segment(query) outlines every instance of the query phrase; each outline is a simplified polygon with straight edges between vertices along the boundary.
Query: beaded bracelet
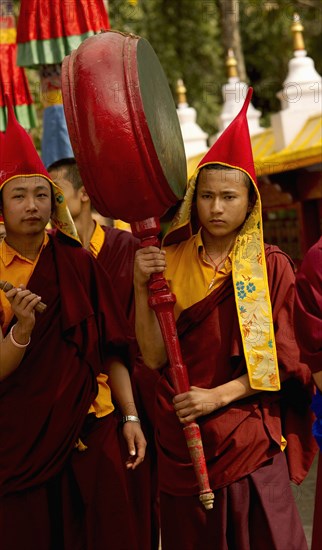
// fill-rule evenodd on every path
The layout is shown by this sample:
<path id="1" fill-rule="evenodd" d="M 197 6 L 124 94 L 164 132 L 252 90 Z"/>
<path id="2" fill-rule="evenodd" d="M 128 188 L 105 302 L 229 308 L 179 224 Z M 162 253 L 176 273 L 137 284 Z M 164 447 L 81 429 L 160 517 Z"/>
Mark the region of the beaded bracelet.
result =
<path id="1" fill-rule="evenodd" d="M 140 418 L 134 415 L 126 415 L 122 417 L 122 423 L 124 424 L 129 421 L 132 422 L 136 422 L 140 423 Z"/>
<path id="2" fill-rule="evenodd" d="M 15 347 L 20 348 L 25 348 L 29 345 L 31 341 L 31 337 L 29 336 L 28 342 L 24 344 L 21 344 L 16 341 L 13 335 L 13 330 L 16 325 L 15 323 L 11 328 L 9 334 L 11 342 Z"/>

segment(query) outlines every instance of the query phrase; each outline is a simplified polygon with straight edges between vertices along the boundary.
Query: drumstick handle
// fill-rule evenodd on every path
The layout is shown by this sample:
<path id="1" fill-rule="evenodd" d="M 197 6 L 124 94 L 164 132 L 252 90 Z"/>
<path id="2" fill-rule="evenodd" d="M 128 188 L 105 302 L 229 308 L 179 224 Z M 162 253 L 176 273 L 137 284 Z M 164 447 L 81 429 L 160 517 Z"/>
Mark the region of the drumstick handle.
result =
<path id="1" fill-rule="evenodd" d="M 0 280 L 0 289 L 6 292 L 10 290 L 15 287 L 12 284 L 7 281 Z M 35 306 L 35 310 L 40 313 L 43 313 L 47 307 L 46 303 L 40 302 Z"/>

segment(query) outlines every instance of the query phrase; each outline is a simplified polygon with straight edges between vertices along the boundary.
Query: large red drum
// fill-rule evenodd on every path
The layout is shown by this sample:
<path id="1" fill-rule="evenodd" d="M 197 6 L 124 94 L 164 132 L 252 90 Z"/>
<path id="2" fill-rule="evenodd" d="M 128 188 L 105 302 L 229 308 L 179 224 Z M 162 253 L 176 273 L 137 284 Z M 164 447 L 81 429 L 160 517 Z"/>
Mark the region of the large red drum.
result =
<path id="1" fill-rule="evenodd" d="M 62 69 L 62 85 L 64 105 L 67 123 L 74 152 L 86 189 L 95 207 L 102 215 L 122 219 L 128 222 L 140 221 L 150 217 L 160 217 L 184 195 L 187 178 L 184 148 L 180 127 L 175 106 L 165 74 L 155 53 L 148 41 L 140 37 L 115 31 L 107 31 L 87 39 L 70 55 L 65 58 Z"/>

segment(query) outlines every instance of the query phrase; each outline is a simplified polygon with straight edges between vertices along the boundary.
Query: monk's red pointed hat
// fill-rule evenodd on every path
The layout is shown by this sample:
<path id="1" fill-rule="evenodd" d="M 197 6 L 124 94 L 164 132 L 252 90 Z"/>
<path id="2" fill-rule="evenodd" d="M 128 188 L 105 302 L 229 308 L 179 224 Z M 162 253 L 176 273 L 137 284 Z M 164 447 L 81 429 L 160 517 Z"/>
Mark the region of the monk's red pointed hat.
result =
<path id="1" fill-rule="evenodd" d="M 197 167 L 198 172 L 204 166 L 208 164 L 221 164 L 229 167 L 236 168 L 245 172 L 255 184 L 257 183 L 254 165 L 251 143 L 247 119 L 247 110 L 252 97 L 253 89 L 249 88 L 245 101 L 239 113 L 205 155 Z"/>
<path id="2" fill-rule="evenodd" d="M 6 182 L 16 176 L 27 175 L 41 175 L 50 181 L 50 177 L 43 164 L 38 154 L 30 137 L 21 125 L 17 122 L 9 96 L 6 96 L 6 103 L 8 111 L 8 122 L 6 132 L 1 141 L 1 155 L 0 190 Z"/>
<path id="3" fill-rule="evenodd" d="M 51 220 L 53 224 L 59 231 L 75 241 L 80 242 L 77 233 L 76 228 L 67 207 L 65 198 L 60 188 L 54 184 L 40 158 L 30 137 L 22 126 L 17 122 L 9 96 L 6 96 L 6 103 L 8 111 L 8 119 L 7 128 L 5 134 L 1 134 L 0 163 L 0 192 L 4 185 L 13 179 L 20 177 L 30 178 L 34 176 L 44 178 L 50 183 L 54 197 L 54 202 Z"/>

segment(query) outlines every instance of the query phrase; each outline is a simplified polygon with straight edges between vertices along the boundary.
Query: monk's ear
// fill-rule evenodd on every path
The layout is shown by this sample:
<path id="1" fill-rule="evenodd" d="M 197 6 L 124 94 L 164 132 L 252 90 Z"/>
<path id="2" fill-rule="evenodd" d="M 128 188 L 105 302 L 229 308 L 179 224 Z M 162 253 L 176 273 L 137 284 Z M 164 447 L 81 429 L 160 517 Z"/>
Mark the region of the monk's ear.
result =
<path id="1" fill-rule="evenodd" d="M 79 189 L 80 193 L 81 201 L 84 202 L 90 202 L 90 199 L 84 186 L 83 186 Z"/>

